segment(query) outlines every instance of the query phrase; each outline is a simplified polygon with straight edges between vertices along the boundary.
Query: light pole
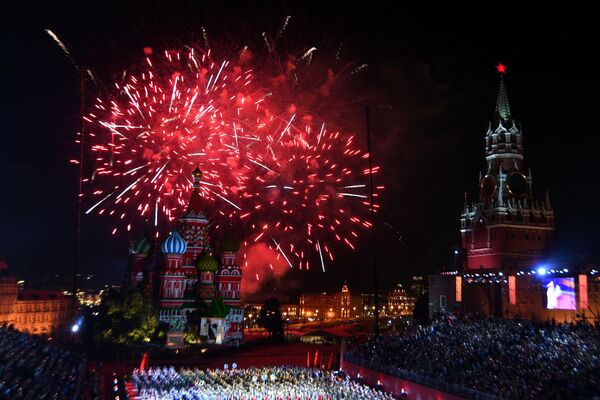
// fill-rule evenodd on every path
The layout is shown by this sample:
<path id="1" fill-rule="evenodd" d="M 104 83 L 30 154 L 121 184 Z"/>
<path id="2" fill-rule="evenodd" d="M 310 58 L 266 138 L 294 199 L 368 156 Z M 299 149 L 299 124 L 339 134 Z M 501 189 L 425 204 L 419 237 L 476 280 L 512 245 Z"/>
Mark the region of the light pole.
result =
<path id="1" fill-rule="evenodd" d="M 374 301 L 374 314 L 375 319 L 374 324 L 374 334 L 379 337 L 379 298 L 378 277 L 378 273 L 376 259 L 375 239 L 374 202 L 374 195 L 372 161 L 371 127 L 370 126 L 370 111 L 368 105 L 365 109 L 367 141 L 368 159 L 369 171 L 370 205 L 371 233 L 371 255 L 373 275 Z"/>
<path id="2" fill-rule="evenodd" d="M 79 266 L 81 239 L 81 214 L 83 195 L 84 154 L 85 138 L 85 122 L 84 118 L 85 108 L 85 87 L 86 79 L 85 75 L 87 72 L 95 83 L 94 75 L 91 70 L 73 50 L 71 46 L 67 46 L 51 29 L 45 29 L 46 32 L 69 58 L 74 66 L 79 72 L 80 107 L 79 112 L 80 123 L 79 130 L 79 164 L 77 193 L 76 210 L 76 221 L 74 247 L 73 267 L 72 288 L 73 311 L 76 312 L 77 308 L 77 299 L 76 295 L 77 287 L 77 277 Z"/>

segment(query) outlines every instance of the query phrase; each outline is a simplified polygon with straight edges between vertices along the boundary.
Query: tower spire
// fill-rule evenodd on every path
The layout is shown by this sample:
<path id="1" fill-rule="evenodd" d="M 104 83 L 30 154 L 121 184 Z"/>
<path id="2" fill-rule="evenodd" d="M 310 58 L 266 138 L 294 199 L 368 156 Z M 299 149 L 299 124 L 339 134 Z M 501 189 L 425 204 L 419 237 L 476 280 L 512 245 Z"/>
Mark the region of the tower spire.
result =
<path id="1" fill-rule="evenodd" d="M 193 187 L 195 188 L 199 188 L 200 184 L 200 179 L 202 176 L 202 172 L 199 167 L 199 165 L 197 162 L 196 167 L 192 173 L 193 178 L 194 180 Z"/>
<path id="2" fill-rule="evenodd" d="M 499 117 L 503 121 L 509 121 L 511 117 L 511 113 L 504 82 L 502 74 L 500 78 L 499 90 L 497 99 L 495 112 L 497 117 Z"/>
<path id="3" fill-rule="evenodd" d="M 503 164 L 505 169 L 509 169 L 517 162 L 519 169 L 521 166 L 521 161 L 523 158 L 523 151 L 522 136 L 512 116 L 504 80 L 504 76 L 506 72 L 506 66 L 499 64 L 496 68 L 500 76 L 499 87 L 495 109 L 495 114 L 491 124 L 491 128 L 486 132 L 486 158 L 488 162 L 498 159 L 502 161 L 495 162 L 494 166 L 497 167 L 499 162 Z"/>
<path id="4" fill-rule="evenodd" d="M 188 216 L 194 215 L 204 217 L 202 213 L 202 197 L 200 193 L 200 181 L 202 173 L 197 163 L 196 168 L 192 171 L 193 181 L 193 188 L 185 215 Z"/>
<path id="5" fill-rule="evenodd" d="M 549 192 L 547 189 L 545 192 L 545 205 L 546 209 L 551 209 L 550 199 Z"/>

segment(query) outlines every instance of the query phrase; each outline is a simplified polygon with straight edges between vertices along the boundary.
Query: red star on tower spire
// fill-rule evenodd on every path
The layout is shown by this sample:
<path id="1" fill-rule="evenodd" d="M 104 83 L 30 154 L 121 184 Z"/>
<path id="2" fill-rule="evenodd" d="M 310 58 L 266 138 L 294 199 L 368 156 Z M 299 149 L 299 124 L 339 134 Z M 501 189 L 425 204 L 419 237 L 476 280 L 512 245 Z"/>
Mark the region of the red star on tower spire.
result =
<path id="1" fill-rule="evenodd" d="M 499 63 L 496 67 L 498 73 L 502 74 L 506 74 L 506 69 L 507 67 L 501 63 Z"/>

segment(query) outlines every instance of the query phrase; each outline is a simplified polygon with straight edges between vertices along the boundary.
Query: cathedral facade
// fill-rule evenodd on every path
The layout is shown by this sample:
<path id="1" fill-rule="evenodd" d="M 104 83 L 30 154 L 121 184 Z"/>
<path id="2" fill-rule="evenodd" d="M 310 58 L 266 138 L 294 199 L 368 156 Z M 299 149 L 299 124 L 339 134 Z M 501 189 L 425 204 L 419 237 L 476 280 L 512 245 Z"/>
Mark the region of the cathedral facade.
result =
<path id="1" fill-rule="evenodd" d="M 218 248 L 220 254 L 217 259 L 211 246 L 208 231 L 209 222 L 202 210 L 202 198 L 200 192 L 201 170 L 197 167 L 192 173 L 193 179 L 193 187 L 187 208 L 169 235 L 160 243 L 160 251 L 155 250 L 146 236 L 142 235 L 131 246 L 132 261 L 129 277 L 131 284 L 138 287 L 154 299 L 160 321 L 169 324 L 170 337 L 174 338 L 192 328 L 191 324 L 198 324 L 200 335 L 217 344 L 236 343 L 243 339 L 243 309 L 240 297 L 241 290 L 242 270 L 237 260 L 237 254 L 240 248 L 239 242 L 231 231 L 227 233 Z"/>

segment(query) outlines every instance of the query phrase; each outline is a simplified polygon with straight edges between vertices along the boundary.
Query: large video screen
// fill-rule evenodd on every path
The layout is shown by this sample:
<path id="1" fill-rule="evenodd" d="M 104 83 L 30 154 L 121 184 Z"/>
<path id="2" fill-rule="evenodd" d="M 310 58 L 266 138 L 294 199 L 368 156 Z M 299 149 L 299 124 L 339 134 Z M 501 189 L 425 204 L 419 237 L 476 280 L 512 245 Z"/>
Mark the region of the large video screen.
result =
<path id="1" fill-rule="evenodd" d="M 543 284 L 546 292 L 546 309 L 576 310 L 576 288 L 575 279 L 571 277 L 562 277 L 558 278 L 543 278 Z"/>

